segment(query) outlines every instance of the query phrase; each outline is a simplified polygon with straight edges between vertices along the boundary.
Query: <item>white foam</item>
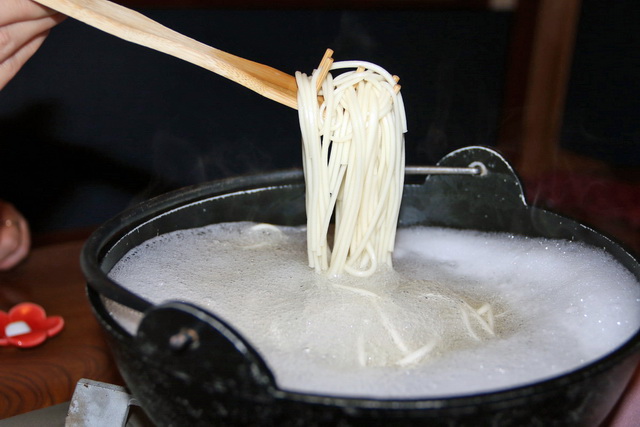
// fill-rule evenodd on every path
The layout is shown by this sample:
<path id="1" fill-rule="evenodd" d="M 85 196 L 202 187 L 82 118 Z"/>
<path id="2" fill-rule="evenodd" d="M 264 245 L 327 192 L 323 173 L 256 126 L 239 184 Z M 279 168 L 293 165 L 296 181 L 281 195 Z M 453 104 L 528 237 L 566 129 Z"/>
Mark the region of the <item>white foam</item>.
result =
<path id="1" fill-rule="evenodd" d="M 193 302 L 228 321 L 258 349 L 274 373 L 280 387 L 291 390 L 353 396 L 409 398 L 445 396 L 494 390 L 528 383 L 577 368 L 612 351 L 636 332 L 640 324 L 640 287 L 634 277 L 605 252 L 572 242 L 430 228 L 398 230 L 393 272 L 380 273 L 381 282 L 326 281 L 307 266 L 304 228 L 257 226 L 251 223 L 229 223 L 162 235 L 129 252 L 114 268 L 109 275 L 132 291 L 156 303 L 176 299 Z M 476 309 L 489 302 L 495 314 L 495 337 L 486 331 L 479 322 L 471 323 L 478 341 L 460 326 L 459 295 Z M 139 316 L 110 303 L 114 316 L 134 333 Z"/>

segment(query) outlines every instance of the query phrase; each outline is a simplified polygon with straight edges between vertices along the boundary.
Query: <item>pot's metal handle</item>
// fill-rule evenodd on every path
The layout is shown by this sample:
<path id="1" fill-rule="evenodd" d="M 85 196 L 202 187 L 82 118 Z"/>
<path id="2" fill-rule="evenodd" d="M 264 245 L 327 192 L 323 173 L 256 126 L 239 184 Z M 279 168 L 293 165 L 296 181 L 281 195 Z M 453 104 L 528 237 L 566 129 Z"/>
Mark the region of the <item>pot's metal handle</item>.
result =
<path id="1" fill-rule="evenodd" d="M 145 312 L 133 341 L 148 362 L 182 379 L 185 386 L 212 390 L 216 393 L 241 393 L 251 390 L 253 394 L 265 396 L 267 390 L 275 386 L 274 376 L 258 352 L 238 333 L 229 325 L 219 318 L 194 305 L 177 301 L 172 301 L 151 307 Z"/>
<path id="2" fill-rule="evenodd" d="M 481 173 L 475 175 L 482 179 L 474 179 L 470 180 L 463 176 L 430 176 L 431 185 L 450 185 L 457 191 L 460 196 L 465 197 L 472 203 L 485 199 L 491 204 L 498 203 L 501 207 L 515 208 L 526 207 L 524 191 L 519 178 L 511 165 L 501 154 L 490 148 L 479 146 L 469 146 L 454 151 L 448 154 L 437 163 L 438 167 L 457 168 L 465 167 L 481 169 Z"/>
<path id="3" fill-rule="evenodd" d="M 443 157 L 435 167 L 413 167 L 408 170 L 413 173 L 423 172 L 427 175 L 422 185 L 405 187 L 403 206 L 401 210 L 400 223 L 405 226 L 423 224 L 490 231 L 507 231 L 511 225 L 514 211 L 528 209 L 520 181 L 510 164 L 496 151 L 487 147 L 471 146 L 456 150 Z"/>

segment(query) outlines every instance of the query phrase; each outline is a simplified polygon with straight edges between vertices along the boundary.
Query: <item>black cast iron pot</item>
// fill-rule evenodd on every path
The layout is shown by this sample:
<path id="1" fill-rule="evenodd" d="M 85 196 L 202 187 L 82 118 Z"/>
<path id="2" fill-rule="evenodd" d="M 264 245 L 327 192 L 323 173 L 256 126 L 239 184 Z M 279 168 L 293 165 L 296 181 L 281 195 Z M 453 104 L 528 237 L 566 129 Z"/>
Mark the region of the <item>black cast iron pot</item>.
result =
<path id="1" fill-rule="evenodd" d="M 247 220 L 286 225 L 305 224 L 303 175 L 300 171 L 289 171 L 218 181 L 176 191 L 141 204 L 106 223 L 89 238 L 82 252 L 81 264 L 88 281 L 88 295 L 96 316 L 105 330 L 123 378 L 150 418 L 158 425 L 188 426 L 205 425 L 314 426 L 324 425 L 512 426 L 598 426 L 623 392 L 640 358 L 640 333 L 604 357 L 576 370 L 548 380 L 500 391 L 446 398 L 386 399 L 350 398 L 290 392 L 279 388 L 269 368 L 249 342 L 214 313 L 177 301 L 154 306 L 108 278 L 108 272 L 130 249 L 159 234 L 221 222 Z M 530 236 L 579 241 L 605 249 L 640 280 L 640 264 L 618 245 L 589 228 L 566 218 L 526 205 L 520 183 L 508 163 L 494 151 L 480 147 L 468 147 L 453 152 L 439 161 L 438 166 L 463 167 L 478 161 L 487 169 L 483 175 L 431 175 L 422 183 L 405 185 L 400 226 L 420 224 L 487 231 L 501 231 Z M 112 300 L 144 314 L 135 337 L 127 333 L 105 307 L 105 300 Z"/>

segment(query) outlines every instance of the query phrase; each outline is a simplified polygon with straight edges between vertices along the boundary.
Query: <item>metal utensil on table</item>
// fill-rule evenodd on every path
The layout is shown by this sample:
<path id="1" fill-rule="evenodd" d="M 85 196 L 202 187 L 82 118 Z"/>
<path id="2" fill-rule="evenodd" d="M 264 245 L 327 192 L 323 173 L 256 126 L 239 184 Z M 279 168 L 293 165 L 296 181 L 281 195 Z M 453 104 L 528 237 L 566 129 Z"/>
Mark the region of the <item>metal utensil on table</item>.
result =
<path id="1" fill-rule="evenodd" d="M 131 9 L 106 0 L 34 0 L 37 2 L 98 29 L 123 39 L 176 57 L 204 68 L 242 85 L 261 95 L 292 108 L 297 108 L 297 88 L 295 77 L 268 66 L 233 55 L 202 43 L 168 28 Z M 331 54 L 329 49 L 325 58 Z"/>

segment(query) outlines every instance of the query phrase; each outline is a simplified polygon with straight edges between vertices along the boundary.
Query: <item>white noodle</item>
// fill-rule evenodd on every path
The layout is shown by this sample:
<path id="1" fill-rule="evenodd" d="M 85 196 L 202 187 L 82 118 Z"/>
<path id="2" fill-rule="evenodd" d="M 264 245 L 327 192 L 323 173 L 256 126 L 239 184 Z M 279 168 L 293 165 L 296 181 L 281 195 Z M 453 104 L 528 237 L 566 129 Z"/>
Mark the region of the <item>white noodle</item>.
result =
<path id="1" fill-rule="evenodd" d="M 329 73 L 322 83 L 320 91 L 316 90 L 319 71 L 315 70 L 310 77 L 300 72 L 296 73 L 298 88 L 298 109 L 303 142 L 303 164 L 306 185 L 307 243 L 309 265 L 317 271 L 326 271 L 330 275 L 348 274 L 364 277 L 371 276 L 382 264 L 390 267 L 404 178 L 404 137 L 406 122 L 401 94 L 393 90 L 396 83 L 390 74 L 377 65 L 362 61 L 335 62 L 330 70 L 357 69 L 342 73 L 335 78 Z M 329 223 L 333 216 L 335 224 L 332 249 L 328 244 Z M 318 105 L 318 96 L 323 96 L 323 103 Z"/>

